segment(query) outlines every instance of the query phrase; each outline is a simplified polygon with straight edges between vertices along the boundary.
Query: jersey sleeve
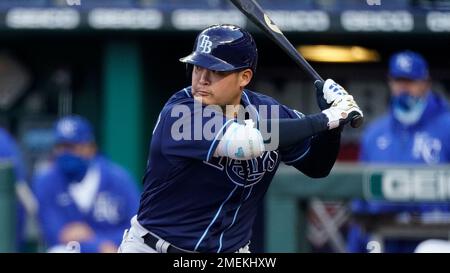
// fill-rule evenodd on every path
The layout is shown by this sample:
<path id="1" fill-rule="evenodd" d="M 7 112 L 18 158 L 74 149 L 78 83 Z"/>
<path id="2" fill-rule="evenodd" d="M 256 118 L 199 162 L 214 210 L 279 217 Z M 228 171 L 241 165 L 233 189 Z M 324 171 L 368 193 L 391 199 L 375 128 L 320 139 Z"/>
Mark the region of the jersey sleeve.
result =
<path id="1" fill-rule="evenodd" d="M 308 138 L 302 142 L 284 149 L 280 149 L 281 159 L 284 163 L 288 165 L 292 165 L 299 162 L 303 158 L 307 155 L 310 149 L 311 141 L 312 138 Z M 280 119 L 302 119 L 305 115 L 297 110 L 291 109 L 284 105 L 280 105 Z"/>
<path id="2" fill-rule="evenodd" d="M 221 110 L 212 106 L 205 106 L 195 102 L 181 103 L 164 110 L 153 136 L 157 138 L 160 143 L 161 149 L 161 153 L 168 158 L 174 160 L 182 158 L 189 158 L 208 161 L 212 158 L 220 139 L 234 120 L 226 118 Z"/>
<path id="3" fill-rule="evenodd" d="M 49 178 L 44 175 L 37 174 L 33 179 L 33 192 L 34 192 L 39 204 L 39 210 L 38 214 L 40 225 L 44 240 L 48 248 L 55 245 L 60 244 L 59 236 L 62 229 L 66 223 L 64 213 L 60 208 L 54 201 L 54 196 L 55 192 L 52 190 L 54 189 L 48 181 Z"/>

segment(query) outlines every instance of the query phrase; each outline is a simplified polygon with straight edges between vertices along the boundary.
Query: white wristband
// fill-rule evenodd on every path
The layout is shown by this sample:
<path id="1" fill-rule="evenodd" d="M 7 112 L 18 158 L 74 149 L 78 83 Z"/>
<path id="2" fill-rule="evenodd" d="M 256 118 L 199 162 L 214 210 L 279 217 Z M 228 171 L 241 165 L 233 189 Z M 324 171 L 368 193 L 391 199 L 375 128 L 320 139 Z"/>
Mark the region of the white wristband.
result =
<path id="1" fill-rule="evenodd" d="M 264 153 L 264 143 L 262 135 L 258 129 L 254 128 L 254 124 L 252 120 L 246 120 L 245 125 L 235 122 L 230 125 L 224 135 L 221 139 L 215 151 L 214 156 L 218 157 L 222 156 L 227 157 L 234 159 L 241 160 L 246 160 L 258 157 Z"/>
<path id="2" fill-rule="evenodd" d="M 339 127 L 340 123 L 340 119 L 344 118 L 346 117 L 342 117 L 342 112 L 338 109 L 333 107 L 322 111 L 327 117 L 328 119 L 328 129 L 330 130 Z"/>

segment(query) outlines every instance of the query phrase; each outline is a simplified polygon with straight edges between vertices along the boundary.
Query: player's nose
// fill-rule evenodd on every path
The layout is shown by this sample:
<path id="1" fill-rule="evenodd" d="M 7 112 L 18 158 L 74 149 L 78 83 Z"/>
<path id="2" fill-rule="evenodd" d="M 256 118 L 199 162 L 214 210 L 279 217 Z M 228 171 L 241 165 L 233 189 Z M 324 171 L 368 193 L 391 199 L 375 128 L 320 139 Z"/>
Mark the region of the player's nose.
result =
<path id="1" fill-rule="evenodd" d="M 199 83 L 203 85 L 209 85 L 210 83 L 210 71 L 206 69 L 201 69 L 203 70 L 199 71 Z"/>

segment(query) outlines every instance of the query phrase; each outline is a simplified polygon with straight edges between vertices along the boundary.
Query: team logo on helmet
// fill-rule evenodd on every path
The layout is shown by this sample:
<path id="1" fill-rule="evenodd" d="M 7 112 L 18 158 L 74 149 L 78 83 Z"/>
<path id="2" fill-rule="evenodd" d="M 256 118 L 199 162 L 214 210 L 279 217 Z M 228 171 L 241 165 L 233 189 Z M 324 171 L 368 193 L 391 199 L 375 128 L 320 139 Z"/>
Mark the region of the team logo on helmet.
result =
<path id="1" fill-rule="evenodd" d="M 204 53 L 208 54 L 211 52 L 212 48 L 212 42 L 210 41 L 210 37 L 207 35 L 201 35 L 199 38 L 199 44 L 198 48 L 199 48 L 201 53 Z"/>
<path id="2" fill-rule="evenodd" d="M 181 62 L 200 66 L 211 70 L 222 71 L 233 71 L 246 68 L 249 68 L 255 71 L 257 62 L 257 50 L 256 45 L 251 35 L 245 30 L 233 25 L 213 25 L 202 31 L 196 38 L 193 52 L 189 55 L 180 59 Z"/>

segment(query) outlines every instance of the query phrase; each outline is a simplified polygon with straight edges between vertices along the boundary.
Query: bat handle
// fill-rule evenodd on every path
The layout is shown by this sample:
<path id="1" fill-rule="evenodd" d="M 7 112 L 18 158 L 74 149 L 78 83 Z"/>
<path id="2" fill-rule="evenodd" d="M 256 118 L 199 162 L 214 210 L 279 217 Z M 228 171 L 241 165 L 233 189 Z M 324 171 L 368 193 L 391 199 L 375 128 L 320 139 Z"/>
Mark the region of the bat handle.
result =
<path id="1" fill-rule="evenodd" d="M 363 123 L 363 118 L 361 115 L 357 114 L 355 114 L 351 119 L 350 124 L 352 128 L 359 128 Z M 324 85 L 324 83 L 322 79 L 317 79 L 314 83 L 315 86 L 317 90 L 322 90 Z"/>
<path id="2" fill-rule="evenodd" d="M 363 117 L 361 115 L 357 114 L 353 116 L 350 123 L 352 128 L 359 128 L 363 123 Z"/>

